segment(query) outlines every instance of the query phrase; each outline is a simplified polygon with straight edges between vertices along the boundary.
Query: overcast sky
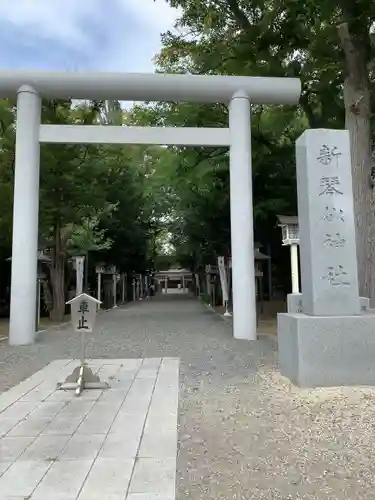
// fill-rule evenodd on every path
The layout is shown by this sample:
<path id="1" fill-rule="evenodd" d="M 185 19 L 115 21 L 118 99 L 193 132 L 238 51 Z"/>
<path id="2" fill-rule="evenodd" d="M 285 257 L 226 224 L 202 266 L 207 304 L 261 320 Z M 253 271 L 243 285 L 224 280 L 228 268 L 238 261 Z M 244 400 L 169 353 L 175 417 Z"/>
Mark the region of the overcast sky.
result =
<path id="1" fill-rule="evenodd" d="M 52 69 L 71 70 L 95 70 L 145 72 L 153 71 L 152 57 L 160 50 L 160 33 L 172 27 L 177 14 L 162 0 L 0 0 L 0 68 Z"/>

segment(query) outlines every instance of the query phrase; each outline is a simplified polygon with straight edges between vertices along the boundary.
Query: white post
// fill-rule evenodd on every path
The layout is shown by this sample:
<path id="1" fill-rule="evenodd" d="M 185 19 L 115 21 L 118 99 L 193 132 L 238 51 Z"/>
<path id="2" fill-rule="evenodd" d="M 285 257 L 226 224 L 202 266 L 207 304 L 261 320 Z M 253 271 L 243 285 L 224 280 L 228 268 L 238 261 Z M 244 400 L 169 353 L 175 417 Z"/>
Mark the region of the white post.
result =
<path id="1" fill-rule="evenodd" d="M 255 282 L 253 219 L 252 178 L 251 145 L 251 106 L 248 96 L 242 92 L 238 92 L 233 97 L 229 106 L 230 152 L 230 195 L 231 217 L 231 238 L 233 293 L 233 330 L 234 338 L 252 340 L 257 340 L 256 323 L 256 305 Z"/>
<path id="2" fill-rule="evenodd" d="M 125 273 L 122 273 L 122 303 L 125 303 L 125 292 L 126 280 Z"/>
<path id="3" fill-rule="evenodd" d="M 103 273 L 99 272 L 97 274 L 97 297 L 98 301 L 101 301 L 101 278 L 102 274 Z M 97 304 L 97 310 L 99 310 L 101 306 L 100 304 Z"/>
<path id="4" fill-rule="evenodd" d="M 100 272 L 98 272 L 97 281 L 97 300 L 100 301 L 101 301 L 101 277 L 102 273 Z"/>
<path id="5" fill-rule="evenodd" d="M 211 267 L 209 264 L 206 269 L 206 292 L 211 298 L 211 277 L 210 273 Z M 211 299 L 210 300 L 211 302 Z"/>
<path id="6" fill-rule="evenodd" d="M 291 269 L 292 291 L 292 293 L 299 293 L 299 278 L 298 257 L 298 245 L 296 244 L 291 244 L 290 247 Z"/>
<path id="7" fill-rule="evenodd" d="M 40 323 L 41 311 L 41 282 L 39 278 L 37 280 L 37 331 Z"/>
<path id="8" fill-rule="evenodd" d="M 267 251 L 269 258 L 267 262 L 268 272 L 268 286 L 269 300 L 272 300 L 273 293 L 272 292 L 272 265 L 271 250 L 271 246 L 269 243 L 267 246 Z"/>
<path id="9" fill-rule="evenodd" d="M 76 275 L 76 295 L 78 295 L 82 294 L 83 290 L 84 269 L 85 267 L 85 257 L 83 256 L 77 256 L 79 257 L 75 257 Z"/>
<path id="10" fill-rule="evenodd" d="M 113 275 L 113 297 L 114 301 L 113 308 L 117 308 L 117 275 L 115 272 Z"/>
<path id="11" fill-rule="evenodd" d="M 41 115 L 41 101 L 39 96 L 31 87 L 24 85 L 18 90 L 17 99 L 17 112 L 14 189 L 13 224 L 12 257 L 10 321 L 9 340 L 9 345 L 24 345 L 33 343 L 35 336 L 35 319 L 37 286 L 38 228 L 39 202 L 39 164 L 40 158 L 39 131 Z"/>

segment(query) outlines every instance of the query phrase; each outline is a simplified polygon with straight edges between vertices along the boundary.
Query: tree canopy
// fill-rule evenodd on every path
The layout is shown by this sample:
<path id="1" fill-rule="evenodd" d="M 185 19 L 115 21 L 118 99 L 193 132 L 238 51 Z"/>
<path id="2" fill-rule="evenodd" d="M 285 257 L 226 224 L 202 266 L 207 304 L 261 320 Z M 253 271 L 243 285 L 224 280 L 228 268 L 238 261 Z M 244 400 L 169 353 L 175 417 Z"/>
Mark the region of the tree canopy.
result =
<path id="1" fill-rule="evenodd" d="M 361 294 L 375 298 L 375 231 L 371 152 L 373 136 L 374 62 L 375 4 L 369 0 L 340 1 L 335 3 L 315 0 L 302 4 L 296 0 L 167 0 L 172 7 L 178 7 L 181 12 L 174 29 L 162 34 L 163 48 L 156 58 L 157 71 L 176 73 L 299 77 L 302 82 L 302 93 L 299 107 L 273 106 L 254 106 L 252 123 L 255 239 L 272 239 L 272 229 L 276 213 L 296 214 L 294 141 L 305 128 L 349 128 L 351 139 L 354 197 L 357 227 L 357 248 Z M 178 223 L 180 237 L 178 248 L 195 260 L 206 260 L 229 251 L 229 202 L 228 157 L 224 150 L 172 148 L 176 156 L 175 168 L 170 177 L 178 198 L 179 215 L 183 224 Z M 148 106 L 136 112 L 139 122 L 163 125 L 227 126 L 228 120 L 226 106 L 196 105 L 181 103 L 162 103 Z"/>

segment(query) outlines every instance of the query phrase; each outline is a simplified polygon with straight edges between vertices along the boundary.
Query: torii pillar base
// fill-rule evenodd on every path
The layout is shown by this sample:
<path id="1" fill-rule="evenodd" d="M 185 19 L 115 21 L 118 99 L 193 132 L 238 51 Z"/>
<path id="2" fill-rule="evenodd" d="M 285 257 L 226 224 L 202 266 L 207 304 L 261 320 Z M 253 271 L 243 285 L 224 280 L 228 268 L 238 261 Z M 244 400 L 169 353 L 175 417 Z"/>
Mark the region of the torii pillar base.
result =
<path id="1" fill-rule="evenodd" d="M 99 376 L 93 373 L 91 369 L 86 364 L 82 364 L 74 369 L 72 373 L 66 378 L 64 383 L 58 385 L 58 389 L 65 390 L 75 390 L 76 396 L 80 395 L 84 389 L 108 389 L 110 385 L 106 382 L 101 382 Z"/>

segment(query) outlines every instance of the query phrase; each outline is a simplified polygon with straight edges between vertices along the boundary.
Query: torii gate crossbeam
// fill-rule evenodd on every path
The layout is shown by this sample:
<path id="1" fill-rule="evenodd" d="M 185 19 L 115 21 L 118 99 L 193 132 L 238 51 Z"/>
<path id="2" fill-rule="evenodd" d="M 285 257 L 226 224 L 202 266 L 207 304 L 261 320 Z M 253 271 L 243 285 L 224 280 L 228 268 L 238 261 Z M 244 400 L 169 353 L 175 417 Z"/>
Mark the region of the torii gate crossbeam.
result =
<path id="1" fill-rule="evenodd" d="M 183 129 L 122 127 L 92 126 L 83 127 L 77 126 L 77 136 L 81 142 L 145 143 L 229 146 L 230 154 L 231 239 L 233 286 L 233 329 L 235 338 L 253 340 L 257 339 L 256 322 L 253 229 L 252 173 L 251 164 L 251 104 L 298 104 L 301 88 L 299 79 L 226 76 L 105 73 L 92 73 L 0 70 L 0 98 L 11 98 L 17 95 L 17 119 L 14 192 L 11 304 L 9 342 L 13 346 L 34 343 L 35 326 L 38 232 L 40 142 L 72 142 L 72 127 L 41 125 L 41 98 L 66 98 L 108 100 L 162 101 L 219 102 L 229 105 L 229 129 Z"/>

